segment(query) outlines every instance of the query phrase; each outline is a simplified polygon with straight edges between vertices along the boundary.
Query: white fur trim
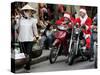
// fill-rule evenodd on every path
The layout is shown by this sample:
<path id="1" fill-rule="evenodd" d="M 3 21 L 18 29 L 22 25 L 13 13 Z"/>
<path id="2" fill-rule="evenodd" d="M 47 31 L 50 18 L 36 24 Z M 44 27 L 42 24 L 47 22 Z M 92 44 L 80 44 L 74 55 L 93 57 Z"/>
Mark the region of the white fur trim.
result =
<path id="1" fill-rule="evenodd" d="M 81 23 L 81 25 L 85 24 L 86 21 L 88 17 L 87 14 L 83 17 L 85 18 L 80 17 Z"/>
<path id="2" fill-rule="evenodd" d="M 70 15 L 66 13 L 65 15 L 64 13 L 64 17 L 66 17 L 70 19 Z"/>
<path id="3" fill-rule="evenodd" d="M 86 24 L 86 30 L 89 28 Z"/>
<path id="4" fill-rule="evenodd" d="M 80 12 L 82 12 L 86 14 L 87 13 L 85 9 L 80 9 Z"/>
<path id="5" fill-rule="evenodd" d="M 68 24 L 73 24 L 71 22 Z"/>
<path id="6" fill-rule="evenodd" d="M 90 38 L 90 34 L 86 34 L 85 37 L 86 40 L 89 36 Z"/>

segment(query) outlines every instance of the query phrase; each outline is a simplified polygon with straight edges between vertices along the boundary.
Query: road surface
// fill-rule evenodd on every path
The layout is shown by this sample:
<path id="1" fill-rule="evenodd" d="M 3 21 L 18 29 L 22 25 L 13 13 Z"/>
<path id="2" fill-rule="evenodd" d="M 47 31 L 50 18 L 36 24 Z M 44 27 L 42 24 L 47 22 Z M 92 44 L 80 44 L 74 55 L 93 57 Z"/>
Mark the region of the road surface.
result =
<path id="1" fill-rule="evenodd" d="M 95 69 L 94 66 L 94 60 L 93 62 L 85 61 L 81 61 L 80 58 L 77 58 L 72 66 L 69 66 L 66 62 L 65 64 L 65 60 L 67 60 L 67 57 L 63 56 L 59 56 L 56 62 L 57 63 L 51 64 L 50 64 L 49 60 L 36 64 L 31 66 L 31 70 L 28 72 L 33 72 L 31 73 L 38 72 L 42 72 L 55 71 L 63 71 L 67 70 L 65 71 L 70 70 L 74 70 L 87 69 Z M 24 68 L 20 68 L 22 69 L 16 70 L 16 73 L 25 73 L 26 72 Z"/>

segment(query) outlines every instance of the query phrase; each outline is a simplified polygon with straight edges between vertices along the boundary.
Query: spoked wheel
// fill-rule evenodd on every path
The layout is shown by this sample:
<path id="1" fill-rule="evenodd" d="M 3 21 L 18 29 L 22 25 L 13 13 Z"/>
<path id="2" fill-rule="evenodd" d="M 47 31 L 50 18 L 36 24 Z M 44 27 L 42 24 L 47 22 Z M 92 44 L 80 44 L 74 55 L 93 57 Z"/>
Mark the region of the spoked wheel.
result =
<path id="1" fill-rule="evenodd" d="M 97 68 L 97 45 L 95 41 L 94 46 L 94 67 Z"/>
<path id="2" fill-rule="evenodd" d="M 68 56 L 68 65 L 72 65 L 74 61 L 75 55 L 75 51 L 76 47 L 75 49 L 75 43 L 73 43 L 71 47 L 71 49 Z"/>
<path id="3" fill-rule="evenodd" d="M 60 48 L 60 45 L 58 48 L 53 46 L 51 50 L 49 60 L 51 64 L 55 63 L 57 59 Z"/>
<path id="4" fill-rule="evenodd" d="M 94 52 L 94 67 L 97 68 L 99 66 L 97 65 L 98 63 L 97 60 L 98 62 L 97 55 L 97 51 L 98 49 L 97 38 L 98 40 L 97 36 L 97 32 L 94 32 L 93 35 L 94 44 L 93 48 Z"/>

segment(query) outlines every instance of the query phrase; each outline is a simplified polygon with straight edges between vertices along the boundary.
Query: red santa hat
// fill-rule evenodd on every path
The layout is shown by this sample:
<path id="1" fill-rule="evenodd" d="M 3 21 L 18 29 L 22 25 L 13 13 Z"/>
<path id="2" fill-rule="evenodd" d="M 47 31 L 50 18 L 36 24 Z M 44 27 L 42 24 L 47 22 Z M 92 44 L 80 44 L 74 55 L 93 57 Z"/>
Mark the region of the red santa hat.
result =
<path id="1" fill-rule="evenodd" d="M 82 8 L 81 7 L 80 12 L 82 12 L 86 14 L 86 12 L 87 14 L 86 9 Z"/>
<path id="2" fill-rule="evenodd" d="M 64 17 L 67 17 L 69 20 L 71 17 L 69 13 L 68 13 L 64 13 Z"/>

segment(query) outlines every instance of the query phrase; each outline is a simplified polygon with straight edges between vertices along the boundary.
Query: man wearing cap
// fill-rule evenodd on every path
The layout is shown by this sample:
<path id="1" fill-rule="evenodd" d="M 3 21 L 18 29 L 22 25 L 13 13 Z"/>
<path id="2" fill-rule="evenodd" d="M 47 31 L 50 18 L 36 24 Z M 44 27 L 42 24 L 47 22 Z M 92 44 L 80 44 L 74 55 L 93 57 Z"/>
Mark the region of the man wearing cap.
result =
<path id="1" fill-rule="evenodd" d="M 18 40 L 20 43 L 22 49 L 25 54 L 28 58 L 28 60 L 25 66 L 26 71 L 27 70 L 30 70 L 31 56 L 32 49 L 33 45 L 33 38 L 34 38 L 38 39 L 38 35 L 37 28 L 36 23 L 37 25 L 37 19 L 36 19 L 32 17 L 32 13 L 36 13 L 36 10 L 29 5 L 28 4 L 26 5 L 21 9 L 22 13 L 22 17 L 21 15 L 20 19 L 16 19 L 16 30 L 18 30 Z"/>
<path id="2" fill-rule="evenodd" d="M 77 18 L 76 17 L 75 24 L 78 23 L 79 26 L 85 26 L 85 30 L 84 28 L 82 31 L 84 35 L 84 37 L 86 41 L 86 50 L 89 51 L 90 51 L 90 43 L 91 43 L 90 39 L 91 33 L 91 29 L 92 21 L 90 17 L 88 17 L 86 9 L 82 8 L 81 7 L 79 14 L 79 16 L 81 17 Z"/>

